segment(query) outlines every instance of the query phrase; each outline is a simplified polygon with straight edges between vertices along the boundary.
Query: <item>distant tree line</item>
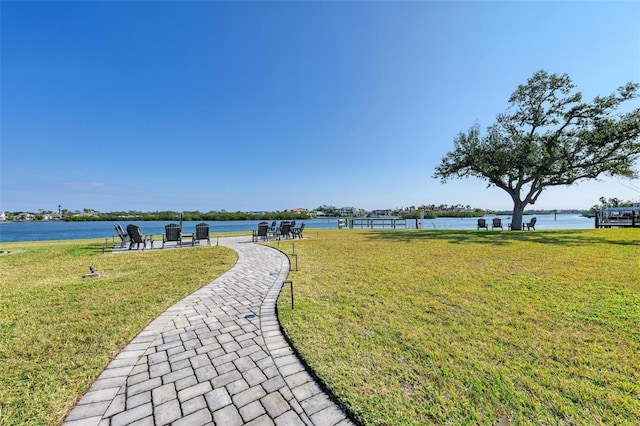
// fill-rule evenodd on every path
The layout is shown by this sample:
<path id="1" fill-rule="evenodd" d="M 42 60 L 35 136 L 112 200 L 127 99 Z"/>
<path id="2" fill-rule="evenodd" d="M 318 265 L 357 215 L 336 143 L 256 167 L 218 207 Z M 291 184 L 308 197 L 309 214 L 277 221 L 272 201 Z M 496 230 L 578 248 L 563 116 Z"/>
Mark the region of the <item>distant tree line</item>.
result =
<path id="1" fill-rule="evenodd" d="M 208 212 L 192 211 L 186 211 L 181 214 L 184 221 L 222 221 L 245 220 L 282 220 L 309 219 L 311 215 L 304 213 L 278 212 L 262 212 L 258 213 L 246 212 L 240 212 L 212 211 Z M 155 212 L 149 212 L 129 211 L 127 212 L 109 212 L 103 213 L 97 212 L 91 215 L 71 215 L 63 217 L 65 221 L 121 221 L 125 220 L 148 221 L 179 221 L 181 216 L 180 212 L 169 211 Z"/>

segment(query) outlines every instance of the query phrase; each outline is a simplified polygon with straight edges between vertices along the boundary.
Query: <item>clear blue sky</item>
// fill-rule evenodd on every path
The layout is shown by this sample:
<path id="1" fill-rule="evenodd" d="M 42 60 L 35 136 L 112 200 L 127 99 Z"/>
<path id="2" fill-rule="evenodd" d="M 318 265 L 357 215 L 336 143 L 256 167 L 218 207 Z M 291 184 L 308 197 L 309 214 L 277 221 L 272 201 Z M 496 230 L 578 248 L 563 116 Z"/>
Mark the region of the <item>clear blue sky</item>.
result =
<path id="1" fill-rule="evenodd" d="M 467 204 L 480 208 L 511 209 L 508 194 L 471 178 L 443 184 L 431 177 L 442 157 L 452 149 L 455 136 L 478 122 L 485 129 L 507 108 L 509 95 L 537 70 L 568 74 L 588 101 L 596 95 L 607 95 L 626 82 L 640 80 L 640 2 L 454 2 L 348 2 L 68 1 L 1 1 L 1 153 L 0 211 L 26 211 L 93 208 L 102 211 L 131 210 L 284 210 L 298 207 L 313 208 L 323 204 L 373 209 L 428 204 Z M 602 196 L 639 200 L 640 182 L 615 180 L 546 191 L 535 208 L 590 208 Z"/>

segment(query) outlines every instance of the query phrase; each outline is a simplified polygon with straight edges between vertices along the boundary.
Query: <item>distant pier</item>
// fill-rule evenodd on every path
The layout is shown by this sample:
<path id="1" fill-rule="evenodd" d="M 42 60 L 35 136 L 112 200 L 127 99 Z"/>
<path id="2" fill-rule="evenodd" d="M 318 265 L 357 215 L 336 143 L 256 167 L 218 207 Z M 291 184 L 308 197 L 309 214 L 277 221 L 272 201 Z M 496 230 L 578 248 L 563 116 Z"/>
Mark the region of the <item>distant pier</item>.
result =
<path id="1" fill-rule="evenodd" d="M 611 208 L 598 212 L 595 216 L 595 228 L 633 228 L 640 227 L 640 212 L 635 208 L 630 207 L 628 208 Z"/>
<path id="2" fill-rule="evenodd" d="M 396 229 L 400 228 L 405 229 L 407 228 L 407 219 L 395 217 L 349 217 L 347 218 L 339 219 L 338 224 L 339 229 L 349 228 L 350 229 Z"/>

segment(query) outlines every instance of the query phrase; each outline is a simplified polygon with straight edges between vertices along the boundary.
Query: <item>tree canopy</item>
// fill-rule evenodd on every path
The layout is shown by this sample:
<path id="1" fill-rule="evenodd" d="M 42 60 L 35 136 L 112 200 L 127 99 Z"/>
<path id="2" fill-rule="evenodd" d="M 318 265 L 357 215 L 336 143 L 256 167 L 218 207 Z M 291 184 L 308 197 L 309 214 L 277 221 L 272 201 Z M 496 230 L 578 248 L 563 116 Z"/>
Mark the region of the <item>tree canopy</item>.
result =
<path id="1" fill-rule="evenodd" d="M 602 175 L 636 177 L 635 163 L 640 155 L 640 107 L 624 114 L 617 111 L 623 102 L 638 98 L 639 84 L 630 82 L 608 96 L 597 96 L 590 102 L 583 102 L 581 92 L 575 92 L 570 76 L 552 74 L 540 69 L 524 84 L 518 86 L 509 99 L 509 107 L 506 113 L 498 114 L 495 122 L 482 134 L 478 124 L 454 138 L 454 149 L 446 154 L 433 175 L 444 183 L 451 178 L 477 177 L 488 181 L 488 186 L 495 186 L 507 192 L 513 200 L 512 231 L 521 229 L 523 212 L 526 206 L 535 203 L 546 187 L 570 185 L 582 180 L 596 179 Z"/>

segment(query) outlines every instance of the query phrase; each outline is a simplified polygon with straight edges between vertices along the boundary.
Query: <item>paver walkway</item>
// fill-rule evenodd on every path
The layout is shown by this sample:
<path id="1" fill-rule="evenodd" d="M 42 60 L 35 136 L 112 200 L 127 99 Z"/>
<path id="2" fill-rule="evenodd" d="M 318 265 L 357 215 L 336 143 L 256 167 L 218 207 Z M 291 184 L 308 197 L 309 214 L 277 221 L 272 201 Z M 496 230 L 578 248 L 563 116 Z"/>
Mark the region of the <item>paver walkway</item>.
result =
<path id="1" fill-rule="evenodd" d="M 333 403 L 306 371 L 281 334 L 275 313 L 276 299 L 289 270 L 289 259 L 279 251 L 253 243 L 247 237 L 220 238 L 219 243 L 238 251 L 238 263 L 229 271 L 176 304 L 148 325 L 108 366 L 65 420 L 64 426 L 111 425 L 247 425 L 353 425 L 339 407 Z"/>

